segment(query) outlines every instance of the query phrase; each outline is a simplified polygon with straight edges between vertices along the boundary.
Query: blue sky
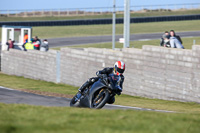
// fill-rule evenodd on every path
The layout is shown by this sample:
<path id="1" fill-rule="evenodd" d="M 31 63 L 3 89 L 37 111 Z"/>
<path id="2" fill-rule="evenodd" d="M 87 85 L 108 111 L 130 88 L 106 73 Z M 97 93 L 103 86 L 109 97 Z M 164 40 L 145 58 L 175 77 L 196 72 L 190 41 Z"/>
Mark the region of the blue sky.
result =
<path id="1" fill-rule="evenodd" d="M 48 9 L 67 8 L 78 8 L 97 7 L 108 7 L 112 6 L 113 0 L 0 0 L 0 10 L 4 10 L 19 9 L 17 10 L 26 9 Z M 176 4 L 195 3 L 200 3 L 200 0 L 167 0 L 163 1 L 159 0 L 130 0 L 131 4 L 131 6 L 144 5 L 157 5 Z M 124 0 L 116 0 L 116 6 L 123 6 Z"/>

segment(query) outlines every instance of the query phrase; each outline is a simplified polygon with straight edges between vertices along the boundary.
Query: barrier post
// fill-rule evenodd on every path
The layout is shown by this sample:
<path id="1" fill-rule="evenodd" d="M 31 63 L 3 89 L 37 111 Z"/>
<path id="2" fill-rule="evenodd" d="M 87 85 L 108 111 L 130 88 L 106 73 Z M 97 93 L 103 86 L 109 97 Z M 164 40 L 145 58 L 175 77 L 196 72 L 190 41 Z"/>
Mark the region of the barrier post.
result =
<path id="1" fill-rule="evenodd" d="M 59 83 L 60 83 L 60 52 L 57 52 L 56 59 L 56 82 Z"/>

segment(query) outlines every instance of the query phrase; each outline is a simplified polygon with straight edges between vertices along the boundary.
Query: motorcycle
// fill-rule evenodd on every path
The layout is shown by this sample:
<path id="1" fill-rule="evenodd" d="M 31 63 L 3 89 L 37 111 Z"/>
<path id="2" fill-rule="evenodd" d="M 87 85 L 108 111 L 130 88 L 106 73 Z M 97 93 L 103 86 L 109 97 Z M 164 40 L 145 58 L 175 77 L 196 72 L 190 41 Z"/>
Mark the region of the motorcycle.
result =
<path id="1" fill-rule="evenodd" d="M 119 84 L 121 79 L 121 77 L 117 75 L 111 74 L 107 77 L 107 75 L 103 74 L 99 79 L 90 86 L 86 88 L 85 89 L 82 93 L 79 92 L 71 99 L 70 104 L 71 107 L 79 107 L 92 108 L 99 109 L 103 107 L 107 102 L 108 104 L 110 99 L 112 99 L 117 93 L 119 96 L 119 92 L 116 92 L 116 87 L 120 85 Z"/>

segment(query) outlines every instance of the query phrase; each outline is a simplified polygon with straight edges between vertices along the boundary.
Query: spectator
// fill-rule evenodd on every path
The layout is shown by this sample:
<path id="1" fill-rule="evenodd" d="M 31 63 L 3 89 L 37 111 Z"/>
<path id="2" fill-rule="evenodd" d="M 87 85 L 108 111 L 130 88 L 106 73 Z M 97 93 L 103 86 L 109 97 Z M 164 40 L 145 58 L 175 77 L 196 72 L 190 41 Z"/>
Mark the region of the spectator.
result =
<path id="1" fill-rule="evenodd" d="M 32 41 L 31 41 L 29 42 L 28 42 L 24 45 L 26 50 L 30 49 L 34 49 L 34 44 L 33 46 Z"/>
<path id="2" fill-rule="evenodd" d="M 40 47 L 40 51 L 48 51 L 49 49 L 48 42 L 46 38 L 45 41 L 44 39 Z"/>
<path id="3" fill-rule="evenodd" d="M 24 44 L 28 42 L 28 35 L 29 34 L 25 33 L 23 42 Z"/>
<path id="4" fill-rule="evenodd" d="M 7 50 L 11 49 L 9 48 L 14 48 L 14 40 L 13 42 L 10 38 L 6 44 L 7 46 L 8 44 L 8 49 Z"/>
<path id="5" fill-rule="evenodd" d="M 160 41 L 160 46 L 169 47 L 170 47 L 170 42 L 169 44 L 170 41 L 169 40 L 170 36 L 168 31 L 164 31 L 166 32 L 162 35 L 162 37 Z"/>
<path id="6" fill-rule="evenodd" d="M 171 29 L 170 34 L 170 44 L 172 48 L 177 48 L 184 49 L 183 44 L 182 46 L 182 41 L 180 37 L 181 36 L 176 35 L 173 29 L 172 31 Z"/>
<path id="7" fill-rule="evenodd" d="M 21 46 L 25 49 L 23 50 L 26 51 L 25 45 L 28 41 L 28 34 L 26 32 L 23 39 L 23 45 Z"/>
<path id="8" fill-rule="evenodd" d="M 33 40 L 34 49 L 39 50 L 40 50 L 41 41 L 40 40 L 36 35 Z"/>

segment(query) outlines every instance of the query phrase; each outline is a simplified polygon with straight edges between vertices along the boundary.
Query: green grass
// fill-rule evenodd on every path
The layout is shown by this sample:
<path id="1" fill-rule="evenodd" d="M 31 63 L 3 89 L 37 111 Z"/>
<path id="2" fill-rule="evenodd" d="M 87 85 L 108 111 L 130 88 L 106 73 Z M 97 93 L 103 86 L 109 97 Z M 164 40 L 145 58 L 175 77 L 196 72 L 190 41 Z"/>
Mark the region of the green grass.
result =
<path id="1" fill-rule="evenodd" d="M 0 17 L 0 21 L 35 21 L 56 20 L 67 20 L 84 19 L 93 19 L 108 18 L 112 18 L 112 14 L 110 13 L 111 14 L 94 15 L 78 16 L 60 16 L 62 17 L 57 16 L 41 17 Z M 153 12 L 139 12 L 131 13 L 131 18 L 136 17 L 142 17 L 159 16 L 164 16 L 181 15 L 187 15 L 198 14 L 200 13 L 200 9 L 196 9 L 192 10 L 185 10 L 171 11 Z M 119 14 L 119 13 L 115 16 L 118 18 L 123 18 L 123 14 Z"/>
<path id="2" fill-rule="evenodd" d="M 37 27 L 33 27 L 33 35 L 31 36 L 36 36 L 36 35 L 40 38 L 50 38 L 69 37 L 88 36 L 95 36 L 112 35 L 112 26 L 111 24 L 109 25 L 94 25 L 66 26 L 53 26 Z M 195 20 L 191 21 L 182 21 L 162 22 L 142 23 L 132 23 L 130 26 L 130 32 L 131 34 L 142 33 L 149 33 L 164 32 L 164 31 L 173 29 L 177 32 L 184 31 L 199 31 L 200 29 L 200 25 L 199 27 L 200 20 Z M 123 24 L 117 24 L 116 27 L 116 34 L 123 34 Z M 0 37 L 2 33 L 0 32 Z M 0 40 L 1 42 L 1 37 Z M 1 27 L 0 30 L 1 31 Z"/>
<path id="3" fill-rule="evenodd" d="M 40 91 L 44 92 L 48 92 L 64 94 L 74 94 L 76 93 L 78 88 L 73 86 L 62 84 L 57 84 L 52 82 L 48 82 L 39 80 L 34 80 L 22 77 L 12 76 L 7 75 L 2 73 L 0 73 L 0 86 L 5 86 L 9 88 L 18 89 L 24 89 Z"/>
<path id="4" fill-rule="evenodd" d="M 84 26 L 61 26 L 41 27 L 33 27 L 33 36 L 37 35 L 41 38 L 49 38 L 66 37 L 85 36 L 95 36 L 112 35 L 112 25 L 86 25 Z M 196 31 L 200 30 L 200 25 L 199 27 L 200 20 L 196 20 L 192 21 L 183 21 L 165 22 L 145 23 L 130 24 L 130 32 L 131 34 L 136 33 L 147 33 L 164 32 L 164 31 L 173 29 L 177 32 L 184 31 Z M 123 34 L 123 24 L 117 24 L 116 27 L 116 34 Z"/>
<path id="5" fill-rule="evenodd" d="M 134 133 L 132 132 L 139 133 L 199 133 L 200 128 L 199 124 L 200 120 L 199 114 L 192 114 L 170 113 L 164 113 L 143 111 L 121 110 L 99 110 L 83 109 L 64 107 L 50 107 L 34 106 L 26 105 L 4 104 L 0 104 L 0 125 L 1 133 L 56 133 L 54 132 L 63 133 L 79 133 L 77 132 L 87 133 Z"/>

